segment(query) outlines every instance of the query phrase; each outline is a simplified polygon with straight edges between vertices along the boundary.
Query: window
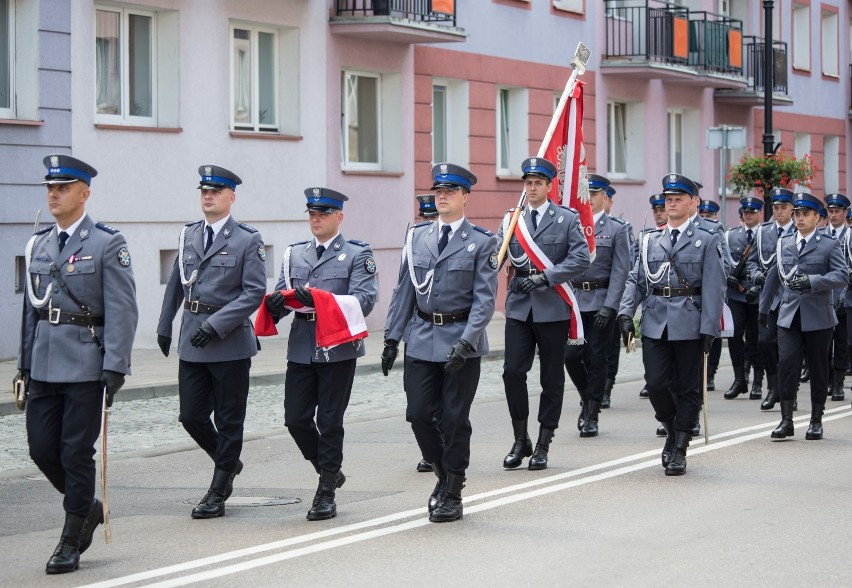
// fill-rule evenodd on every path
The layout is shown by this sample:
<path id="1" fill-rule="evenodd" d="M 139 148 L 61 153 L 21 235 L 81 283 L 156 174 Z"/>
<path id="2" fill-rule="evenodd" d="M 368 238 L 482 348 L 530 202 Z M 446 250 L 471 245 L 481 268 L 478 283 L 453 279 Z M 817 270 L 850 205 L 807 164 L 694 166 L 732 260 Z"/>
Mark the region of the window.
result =
<path id="1" fill-rule="evenodd" d="M 280 82 L 278 76 L 278 40 L 276 31 L 240 26 L 231 26 L 232 92 L 231 126 L 235 130 L 266 132 L 278 132 L 278 90 Z"/>
<path id="2" fill-rule="evenodd" d="M 668 111 L 668 171 L 672 173 L 683 174 L 683 112 L 678 110 Z"/>
<path id="3" fill-rule="evenodd" d="M 838 62 L 839 56 L 838 27 L 838 13 L 827 11 L 823 11 L 821 17 L 822 73 L 827 76 L 839 77 L 839 66 Z"/>
<path id="4" fill-rule="evenodd" d="M 528 135 L 528 90 L 519 88 L 499 88 L 497 98 L 497 175 L 520 176 L 520 163 L 529 156 Z"/>
<path id="5" fill-rule="evenodd" d="M 433 87 L 432 111 L 433 115 L 432 136 L 432 162 L 444 162 L 449 161 L 448 155 L 447 138 L 448 123 L 447 100 L 447 90 L 446 86 L 435 84 Z"/>
<path id="6" fill-rule="evenodd" d="M 794 135 L 794 154 L 796 158 L 801 158 L 811 153 L 811 135 L 808 133 L 802 133 L 796 132 Z M 794 187 L 794 191 L 798 191 L 802 189 L 802 185 L 797 183 Z"/>
<path id="7" fill-rule="evenodd" d="M 159 250 L 160 262 L 159 266 L 160 270 L 159 283 L 162 285 L 167 284 L 177 258 L 177 249 Z"/>
<path id="8" fill-rule="evenodd" d="M 627 169 L 626 161 L 627 145 L 626 118 L 627 104 L 616 102 L 609 102 L 607 113 L 607 128 L 608 148 L 607 171 L 608 175 L 626 175 Z"/>
<path id="9" fill-rule="evenodd" d="M 584 0 L 553 0 L 553 5 L 555 9 L 582 14 L 584 13 Z"/>
<path id="10" fill-rule="evenodd" d="M 14 19 L 13 14 L 14 0 L 0 0 L 0 117 L 11 117 L 13 113 L 13 103 L 12 98 L 14 91 L 13 85 L 14 77 L 13 73 L 14 69 Z"/>
<path id="11" fill-rule="evenodd" d="M 15 293 L 23 293 L 26 289 L 26 279 L 27 275 L 25 259 L 24 256 L 15 256 Z"/>
<path id="12" fill-rule="evenodd" d="M 810 72 L 811 67 L 810 42 L 810 7 L 806 5 L 793 4 L 793 11 L 792 23 L 793 33 L 793 68 Z M 780 31 L 778 36 L 780 39 Z"/>
<path id="13" fill-rule="evenodd" d="M 468 83 L 463 80 L 435 78 L 433 82 L 432 127 L 432 163 L 449 161 L 465 166 L 469 164 L 469 126 L 468 105 L 469 100 Z"/>
<path id="14" fill-rule="evenodd" d="M 344 72 L 343 79 L 343 138 L 344 166 L 350 169 L 381 170 L 381 111 L 380 107 L 381 85 L 381 77 L 376 74 L 360 72 Z"/>
<path id="15" fill-rule="evenodd" d="M 840 156 L 839 151 L 840 141 L 838 136 L 826 135 L 824 138 L 824 192 L 828 194 L 840 191 L 839 170 L 839 164 Z"/>
<path id="16" fill-rule="evenodd" d="M 700 150 L 685 148 L 685 146 L 700 144 L 701 139 L 699 131 L 700 123 L 699 111 L 692 109 L 673 109 L 668 111 L 668 156 L 669 172 L 682 174 L 693 179 L 700 179 L 701 165 L 699 157 Z"/>

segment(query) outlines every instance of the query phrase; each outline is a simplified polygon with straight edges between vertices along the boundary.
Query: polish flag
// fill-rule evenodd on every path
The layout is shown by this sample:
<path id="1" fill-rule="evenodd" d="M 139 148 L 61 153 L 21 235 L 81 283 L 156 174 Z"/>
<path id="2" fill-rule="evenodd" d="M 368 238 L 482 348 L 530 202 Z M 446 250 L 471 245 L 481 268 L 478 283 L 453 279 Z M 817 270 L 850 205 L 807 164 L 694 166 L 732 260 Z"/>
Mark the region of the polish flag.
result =
<path id="1" fill-rule="evenodd" d="M 315 307 L 306 306 L 297 300 L 293 289 L 281 291 L 286 301 L 285 307 L 293 311 L 308 312 L 316 312 L 316 340 L 317 346 L 327 349 L 346 343 L 366 338 L 368 334 L 365 318 L 357 298 L 350 295 L 338 295 L 322 290 L 310 288 L 314 301 Z M 271 314 L 265 305 L 267 294 L 261 304 L 256 318 L 255 329 L 256 336 L 269 336 L 279 334 Z"/>

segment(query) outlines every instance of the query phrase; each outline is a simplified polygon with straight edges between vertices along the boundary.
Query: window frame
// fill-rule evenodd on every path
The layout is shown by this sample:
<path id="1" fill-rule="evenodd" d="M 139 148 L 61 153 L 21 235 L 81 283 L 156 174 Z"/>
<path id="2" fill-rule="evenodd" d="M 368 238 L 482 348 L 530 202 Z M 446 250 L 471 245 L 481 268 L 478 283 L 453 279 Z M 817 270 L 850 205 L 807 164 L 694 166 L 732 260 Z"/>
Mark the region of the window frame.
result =
<path id="1" fill-rule="evenodd" d="M 615 100 L 611 100 L 607 102 L 607 176 L 612 179 L 615 178 L 624 178 L 628 177 L 628 148 L 627 144 L 629 123 L 628 118 L 628 103 Z M 611 165 L 616 159 L 615 125 L 611 124 L 617 106 L 621 107 L 622 114 L 623 150 L 623 159 L 624 171 L 612 169 Z"/>
<path id="2" fill-rule="evenodd" d="M 256 25 L 238 21 L 229 22 L 229 123 L 231 132 L 243 132 L 263 134 L 280 134 L 282 129 L 281 94 L 281 31 L 273 27 Z M 235 119 L 235 111 L 234 107 L 236 87 L 236 82 L 234 72 L 235 59 L 234 32 L 237 29 L 250 31 L 251 69 L 251 107 L 252 124 L 238 123 Z M 260 124 L 260 111 L 259 38 L 261 33 L 273 35 L 273 64 L 274 80 L 273 84 L 274 94 L 275 124 Z"/>
<path id="3" fill-rule="evenodd" d="M 791 27 L 792 25 L 792 69 L 803 72 L 811 72 L 812 68 L 811 35 L 811 8 L 810 4 L 801 4 L 794 2 L 792 6 Z M 804 30 L 803 31 L 797 19 L 797 14 L 803 11 L 806 15 Z M 797 38 L 803 33 L 805 33 L 802 39 Z"/>
<path id="4" fill-rule="evenodd" d="M 360 171 L 383 171 L 383 114 L 382 110 L 383 94 L 382 73 L 351 69 L 343 69 L 342 73 L 341 96 L 342 101 L 341 108 L 341 166 L 343 170 Z M 366 77 L 376 79 L 376 103 L 375 107 L 376 129 L 376 146 L 377 162 L 354 162 L 349 160 L 349 135 L 348 131 L 350 116 L 348 105 L 348 76 Z"/>
<path id="5" fill-rule="evenodd" d="M 447 84 L 433 81 L 432 90 L 432 164 L 449 161 L 450 145 L 449 129 L 451 128 L 449 101 L 449 88 Z M 435 103 L 436 91 L 442 94 L 443 100 L 443 118 L 442 122 L 443 152 L 442 157 L 436 157 L 436 112 Z"/>
<path id="6" fill-rule="evenodd" d="M 7 5 L 7 12 L 6 16 L 8 25 L 6 33 L 7 48 L 8 52 L 6 65 L 8 69 L 8 89 L 9 103 L 8 107 L 0 106 L 0 118 L 7 118 L 11 119 L 15 118 L 16 93 L 15 80 L 15 69 L 16 53 L 15 32 L 16 28 L 15 23 L 15 0 L 5 0 Z"/>
<path id="7" fill-rule="evenodd" d="M 151 10 L 144 10 L 122 5 L 104 4 L 94 4 L 93 13 L 95 37 L 93 78 L 94 88 L 94 115 L 96 124 L 104 124 L 145 127 L 156 127 L 158 123 L 158 72 L 159 68 L 158 57 L 158 12 Z M 97 103 L 98 88 L 97 41 L 97 20 L 99 11 L 118 13 L 120 21 L 119 32 L 121 110 L 122 114 L 111 114 L 99 113 Z M 151 98 L 151 116 L 130 115 L 129 22 L 131 15 L 151 18 L 150 45 Z"/>
<path id="8" fill-rule="evenodd" d="M 834 79 L 839 79 L 840 71 L 840 57 L 839 53 L 840 39 L 839 14 L 832 10 L 827 10 L 828 7 L 824 5 L 821 10 L 820 17 L 821 72 L 823 76 Z M 826 47 L 826 18 L 833 19 L 833 47 Z M 830 63 L 834 66 L 834 71 L 826 71 L 827 55 L 831 57 Z"/>
<path id="9" fill-rule="evenodd" d="M 684 156 L 685 132 L 686 113 L 684 109 L 667 109 L 667 151 L 668 173 L 684 174 L 685 161 Z M 676 138 L 679 143 L 679 151 L 674 151 L 673 146 Z M 674 122 L 676 119 L 679 123 L 679 129 L 675 128 Z M 679 155 L 680 160 L 679 165 L 676 160 Z M 679 137 L 676 136 L 679 130 Z"/>

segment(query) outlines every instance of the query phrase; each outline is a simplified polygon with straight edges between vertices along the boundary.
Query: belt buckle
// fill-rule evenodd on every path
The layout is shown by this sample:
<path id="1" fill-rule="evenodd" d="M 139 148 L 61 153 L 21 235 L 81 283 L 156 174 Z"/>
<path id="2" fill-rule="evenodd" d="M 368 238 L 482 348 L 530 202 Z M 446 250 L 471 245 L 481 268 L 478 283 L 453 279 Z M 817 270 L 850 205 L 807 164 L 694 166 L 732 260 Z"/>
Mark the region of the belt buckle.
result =
<path id="1" fill-rule="evenodd" d="M 433 319 L 433 324 L 437 326 L 442 326 L 444 325 L 443 314 L 437 313 L 433 313 L 432 317 Z"/>
<path id="2" fill-rule="evenodd" d="M 316 314 L 315 312 L 311 312 L 309 313 L 305 313 L 305 319 L 309 322 L 315 322 L 316 320 Z"/>
<path id="3" fill-rule="evenodd" d="M 49 316 L 48 320 L 50 324 L 55 324 L 53 325 L 59 324 L 60 317 L 61 313 L 61 309 L 57 308 L 53 308 L 52 305 L 49 309 Z"/>
<path id="4" fill-rule="evenodd" d="M 663 297 L 670 298 L 672 294 L 671 293 L 671 287 L 667 286 L 662 288 L 663 290 Z"/>
<path id="5" fill-rule="evenodd" d="M 191 313 L 193 313 L 197 314 L 199 311 L 199 300 L 195 300 L 190 302 L 190 307 L 189 309 Z"/>
<path id="6" fill-rule="evenodd" d="M 590 282 L 586 281 L 587 282 L 582 282 L 581 286 L 583 291 L 589 291 L 591 290 L 591 286 Z"/>

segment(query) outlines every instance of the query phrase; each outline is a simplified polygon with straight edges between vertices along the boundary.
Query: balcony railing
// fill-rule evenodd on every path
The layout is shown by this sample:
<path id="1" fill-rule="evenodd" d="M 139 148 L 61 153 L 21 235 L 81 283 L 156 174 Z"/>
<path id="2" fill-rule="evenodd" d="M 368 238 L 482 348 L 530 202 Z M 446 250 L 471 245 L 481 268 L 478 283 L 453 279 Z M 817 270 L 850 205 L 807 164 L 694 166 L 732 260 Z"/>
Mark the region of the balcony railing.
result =
<path id="1" fill-rule="evenodd" d="M 745 74 L 748 84 L 748 90 L 756 92 L 763 92 L 765 84 L 764 79 L 764 66 L 765 44 L 763 38 L 754 36 L 744 36 L 743 52 L 745 63 Z M 782 94 L 787 94 L 788 90 L 787 61 L 787 43 L 775 40 L 772 44 L 773 56 L 773 93 Z"/>
<path id="2" fill-rule="evenodd" d="M 742 25 L 741 21 L 720 15 L 701 11 L 689 13 L 689 64 L 701 70 L 737 75 L 741 75 L 743 67 L 742 59 L 743 39 Z"/>
<path id="3" fill-rule="evenodd" d="M 363 17 L 384 16 L 400 18 L 415 21 L 438 23 L 445 23 L 452 26 L 456 25 L 456 0 L 336 0 L 336 17 Z"/>

